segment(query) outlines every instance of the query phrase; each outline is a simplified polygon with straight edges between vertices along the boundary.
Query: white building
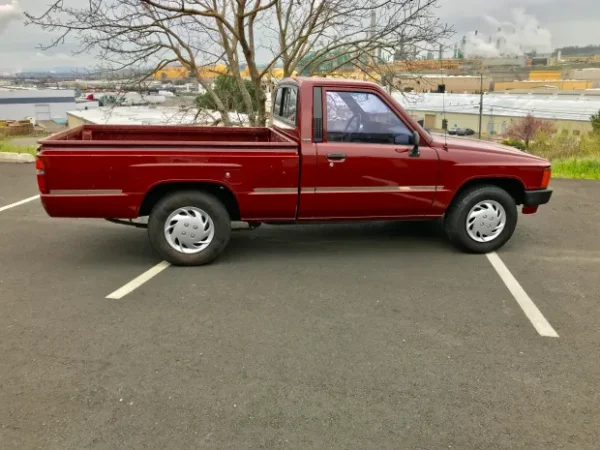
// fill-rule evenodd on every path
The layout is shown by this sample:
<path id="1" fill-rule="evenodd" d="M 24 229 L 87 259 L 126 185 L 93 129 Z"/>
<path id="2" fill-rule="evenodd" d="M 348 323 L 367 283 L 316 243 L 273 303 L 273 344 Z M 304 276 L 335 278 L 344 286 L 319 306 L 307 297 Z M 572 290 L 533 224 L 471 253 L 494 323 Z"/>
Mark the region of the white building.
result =
<path id="1" fill-rule="evenodd" d="M 560 93 L 543 95 L 498 93 L 485 94 L 483 100 L 482 133 L 487 135 L 494 134 L 504 134 L 512 122 L 531 114 L 537 118 L 552 121 L 557 129 L 578 134 L 592 130 L 590 119 L 592 114 L 598 113 L 600 109 L 600 97 L 591 90 L 588 95 L 564 95 Z M 416 94 L 405 94 L 397 92 L 392 95 L 416 120 L 423 120 L 425 128 L 435 130 L 442 129 L 443 119 L 447 120 L 449 129 L 454 126 L 478 131 L 480 96 L 467 94 L 438 94 L 434 93 Z"/>
<path id="2" fill-rule="evenodd" d="M 67 111 L 79 108 L 76 102 L 74 90 L 53 90 L 49 89 L 39 90 L 26 90 L 6 89 L 0 91 L 0 120 L 23 120 L 27 118 L 33 118 L 37 121 L 44 120 L 67 119 Z"/>
<path id="3" fill-rule="evenodd" d="M 199 114 L 197 108 L 187 108 L 156 106 L 112 106 L 86 110 L 76 110 L 68 112 L 68 126 L 71 128 L 82 125 L 89 124 L 116 125 L 178 125 L 211 124 L 221 115 L 215 111 L 204 111 Z M 248 120 L 247 115 L 230 113 L 230 120 L 235 125 L 245 124 Z"/>

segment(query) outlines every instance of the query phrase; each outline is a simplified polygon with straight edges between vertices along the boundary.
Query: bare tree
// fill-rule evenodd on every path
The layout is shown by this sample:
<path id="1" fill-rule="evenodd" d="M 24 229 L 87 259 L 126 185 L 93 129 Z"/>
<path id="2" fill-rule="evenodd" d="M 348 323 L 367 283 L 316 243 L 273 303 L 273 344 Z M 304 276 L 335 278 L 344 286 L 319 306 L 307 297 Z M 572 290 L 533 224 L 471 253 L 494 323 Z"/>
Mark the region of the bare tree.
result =
<path id="1" fill-rule="evenodd" d="M 539 119 L 530 114 L 527 115 L 527 116 L 511 124 L 506 133 L 507 136 L 511 138 L 523 141 L 525 148 L 529 148 L 531 140 L 535 138 L 537 134 L 541 132 L 546 133 L 551 133 L 555 131 L 554 125 L 550 122 Z"/>
<path id="2" fill-rule="evenodd" d="M 157 71 L 172 63 L 181 64 L 212 97 L 225 125 L 231 124 L 228 108 L 212 88 L 211 77 L 206 76 L 206 68 L 222 63 L 239 86 L 249 121 L 252 125 L 263 125 L 266 120 L 266 95 L 263 85 L 276 65 L 281 64 L 286 77 L 298 72 L 305 74 L 330 73 L 343 69 L 358 68 L 371 78 L 381 80 L 382 76 L 374 74 L 391 70 L 386 62 L 394 57 L 407 58 L 404 50 L 428 47 L 450 35 L 451 29 L 435 17 L 436 0 L 90 0 L 77 6 L 57 0 L 40 14 L 26 13 L 28 23 L 39 26 L 56 36 L 44 48 L 59 46 L 69 40 L 80 42 L 78 53 L 96 53 L 105 70 L 120 71 L 134 68 L 138 82 L 147 80 Z M 245 66 L 253 86 L 253 96 L 247 88 L 240 71 L 241 65 Z"/>

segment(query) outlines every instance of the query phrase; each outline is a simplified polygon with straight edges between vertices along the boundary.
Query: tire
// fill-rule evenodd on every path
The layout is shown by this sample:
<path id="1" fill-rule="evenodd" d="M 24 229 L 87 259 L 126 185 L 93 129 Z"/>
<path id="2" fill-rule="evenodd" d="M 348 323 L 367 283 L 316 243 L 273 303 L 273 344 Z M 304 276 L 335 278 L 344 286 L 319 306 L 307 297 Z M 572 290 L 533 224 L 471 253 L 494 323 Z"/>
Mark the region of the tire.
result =
<path id="1" fill-rule="evenodd" d="M 196 266 L 208 264 L 218 257 L 228 244 L 231 233 L 231 220 L 228 212 L 222 203 L 215 197 L 207 193 L 199 191 L 179 191 L 168 195 L 160 199 L 151 211 L 148 223 L 148 231 L 150 242 L 157 253 L 165 260 L 175 265 L 184 266 Z M 173 226 L 166 232 L 166 225 L 168 220 Z M 178 246 L 179 250 L 173 246 Z"/>
<path id="2" fill-rule="evenodd" d="M 479 185 L 468 189 L 458 194 L 446 212 L 444 220 L 444 228 L 451 243 L 456 247 L 465 252 L 482 254 L 494 251 L 506 244 L 513 234 L 517 224 L 518 215 L 516 203 L 512 196 L 504 190 L 496 186 L 490 185 Z M 499 223 L 494 217 L 498 212 L 504 211 L 504 225 L 495 237 L 493 231 L 500 228 Z M 476 234 L 480 223 L 484 228 L 483 233 L 492 233 L 488 236 L 481 234 L 471 237 Z M 475 239 L 491 239 L 486 242 L 481 242 Z M 471 221 L 467 224 L 468 216 Z M 473 217 L 477 217 L 476 221 Z"/>

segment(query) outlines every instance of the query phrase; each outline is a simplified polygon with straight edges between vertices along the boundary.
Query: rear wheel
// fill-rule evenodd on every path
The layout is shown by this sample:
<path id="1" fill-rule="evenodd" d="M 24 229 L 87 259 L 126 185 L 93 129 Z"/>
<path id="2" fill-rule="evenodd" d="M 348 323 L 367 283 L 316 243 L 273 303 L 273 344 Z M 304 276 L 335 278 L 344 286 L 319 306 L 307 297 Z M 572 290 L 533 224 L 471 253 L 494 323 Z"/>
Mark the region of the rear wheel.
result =
<path id="1" fill-rule="evenodd" d="M 491 185 L 482 185 L 473 187 L 460 193 L 451 205 L 445 215 L 444 224 L 447 236 L 452 243 L 461 250 L 474 253 L 488 253 L 496 250 L 503 246 L 511 237 L 516 227 L 518 215 L 515 201 L 509 193 L 499 187 Z"/>
<path id="2" fill-rule="evenodd" d="M 148 231 L 150 240 L 154 248 L 160 256 L 172 264 L 186 266 L 193 266 L 207 264 L 214 260 L 224 249 L 229 241 L 231 230 L 231 219 L 224 205 L 215 197 L 207 193 L 196 191 L 181 191 L 170 194 L 159 200 L 152 210 L 148 223 Z"/>

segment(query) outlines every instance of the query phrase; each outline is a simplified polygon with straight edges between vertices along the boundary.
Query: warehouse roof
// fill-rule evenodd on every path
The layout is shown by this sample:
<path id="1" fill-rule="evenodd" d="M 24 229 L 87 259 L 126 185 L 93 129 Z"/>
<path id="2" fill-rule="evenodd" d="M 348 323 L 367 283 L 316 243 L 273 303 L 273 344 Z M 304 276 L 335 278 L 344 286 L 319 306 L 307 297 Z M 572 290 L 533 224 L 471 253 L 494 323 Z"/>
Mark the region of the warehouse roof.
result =
<path id="1" fill-rule="evenodd" d="M 198 114 L 198 110 L 194 108 L 184 109 L 183 110 L 177 107 L 151 107 L 147 106 L 121 107 L 105 107 L 80 111 L 69 111 L 68 114 L 72 116 L 77 117 L 89 123 L 96 124 L 125 125 L 188 125 L 196 123 L 212 123 L 215 119 L 219 117 L 219 113 L 209 111 Z M 230 114 L 232 122 L 237 122 L 242 121 L 247 117 L 243 115 Z"/>
<path id="2" fill-rule="evenodd" d="M 600 97 L 594 96 L 564 96 L 550 95 L 546 96 L 536 95 L 509 95 L 492 93 L 484 95 L 483 110 L 483 115 L 491 115 L 521 117 L 531 114 L 538 118 L 581 121 L 589 121 L 591 115 L 597 113 L 600 109 Z M 406 110 L 470 114 L 479 114 L 479 108 L 480 96 L 472 94 L 404 93 L 393 93 L 394 97 Z"/>
<path id="3" fill-rule="evenodd" d="M 6 87 L 0 90 L 0 98 L 5 99 L 15 99 L 38 98 L 47 98 L 50 102 L 52 99 L 69 98 L 74 102 L 75 95 L 75 91 L 71 89 L 60 90 L 56 89 L 38 89 Z"/>

